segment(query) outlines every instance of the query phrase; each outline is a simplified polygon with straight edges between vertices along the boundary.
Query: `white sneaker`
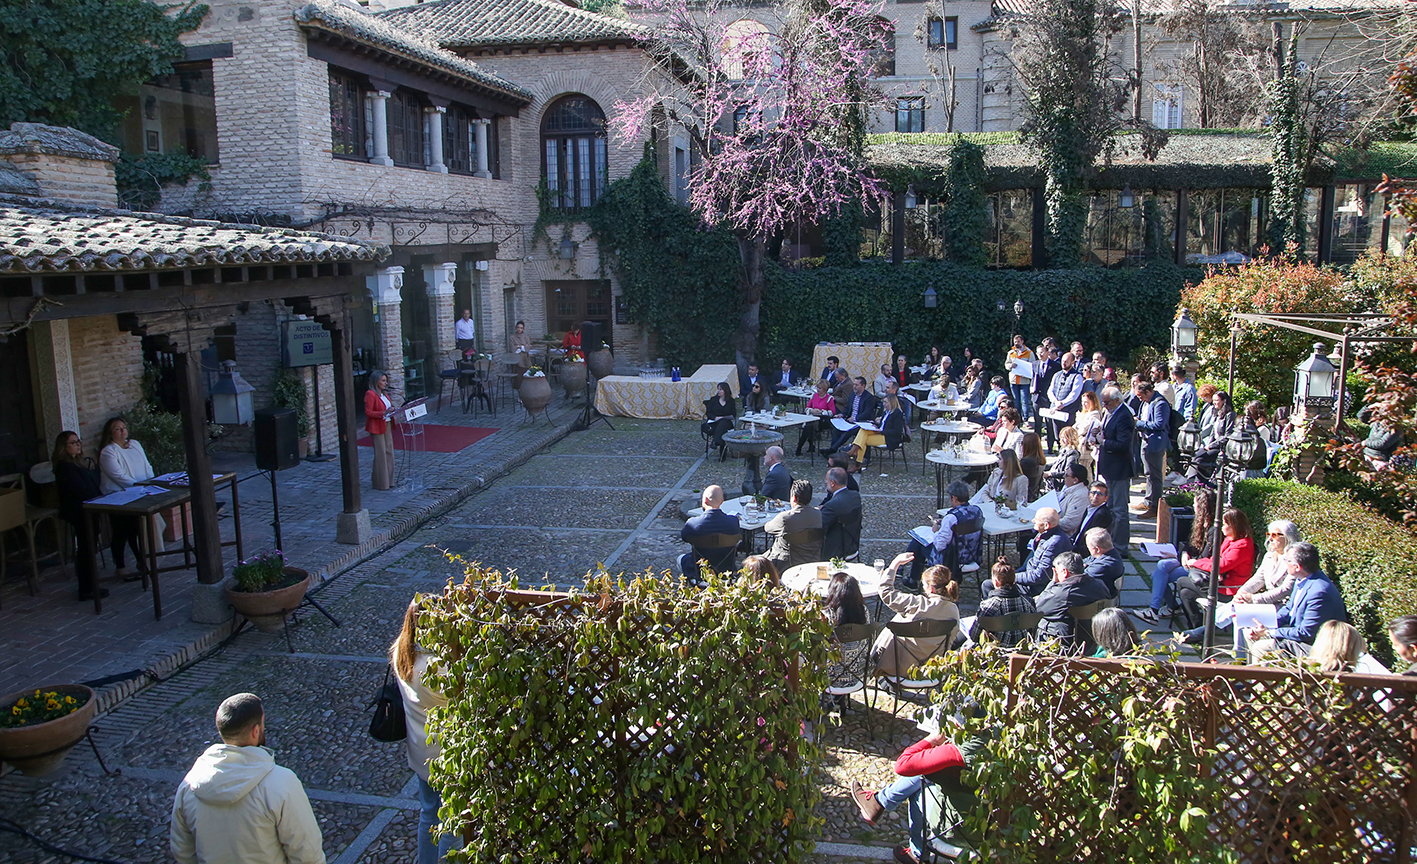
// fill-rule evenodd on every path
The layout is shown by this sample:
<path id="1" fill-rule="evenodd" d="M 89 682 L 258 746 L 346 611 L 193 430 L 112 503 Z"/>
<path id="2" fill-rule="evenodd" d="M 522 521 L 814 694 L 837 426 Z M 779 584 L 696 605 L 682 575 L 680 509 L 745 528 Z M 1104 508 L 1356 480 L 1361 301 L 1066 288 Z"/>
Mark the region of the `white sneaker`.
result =
<path id="1" fill-rule="evenodd" d="M 1157 611 L 1148 607 L 1138 610 L 1134 610 L 1132 613 L 1135 617 L 1144 622 L 1151 625 L 1158 625 L 1160 622 L 1160 616 Z"/>
<path id="2" fill-rule="evenodd" d="M 1172 472 L 1163 479 L 1163 485 L 1166 487 L 1177 487 L 1183 485 L 1185 481 L 1185 477 L 1175 472 Z"/>

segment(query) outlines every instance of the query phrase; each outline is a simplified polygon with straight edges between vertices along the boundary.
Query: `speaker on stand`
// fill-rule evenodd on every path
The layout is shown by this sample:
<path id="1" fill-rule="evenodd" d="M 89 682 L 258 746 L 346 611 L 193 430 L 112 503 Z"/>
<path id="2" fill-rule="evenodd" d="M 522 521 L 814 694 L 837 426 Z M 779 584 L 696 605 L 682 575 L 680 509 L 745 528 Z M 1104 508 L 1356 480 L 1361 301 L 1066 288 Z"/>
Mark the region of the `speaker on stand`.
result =
<path id="1" fill-rule="evenodd" d="M 595 393 L 598 386 L 598 377 L 592 372 L 587 363 L 587 381 L 585 391 L 585 403 L 581 417 L 573 424 L 572 429 L 576 431 L 585 431 L 595 422 L 602 422 L 613 431 L 614 427 L 609 421 L 607 417 L 594 407 Z M 590 352 L 599 350 L 605 341 L 607 327 L 604 323 L 584 320 L 581 324 L 581 343 L 583 352 L 588 356 Z"/>
<path id="2" fill-rule="evenodd" d="M 273 511 L 273 525 L 275 548 L 280 552 L 283 548 L 280 521 L 276 472 L 294 467 L 299 464 L 296 412 L 291 408 L 268 408 L 255 411 L 253 431 L 255 444 L 256 468 L 270 476 Z"/>

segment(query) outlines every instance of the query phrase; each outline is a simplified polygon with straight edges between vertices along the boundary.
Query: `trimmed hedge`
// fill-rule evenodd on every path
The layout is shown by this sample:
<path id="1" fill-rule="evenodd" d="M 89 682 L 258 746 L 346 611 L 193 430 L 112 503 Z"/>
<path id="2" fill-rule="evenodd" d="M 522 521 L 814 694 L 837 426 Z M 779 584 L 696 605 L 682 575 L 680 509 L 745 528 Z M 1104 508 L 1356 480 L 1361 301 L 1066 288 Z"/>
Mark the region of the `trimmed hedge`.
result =
<path id="1" fill-rule="evenodd" d="M 1258 533 L 1270 520 L 1289 519 L 1298 525 L 1305 539 L 1319 547 L 1324 570 L 1339 586 L 1352 623 L 1364 634 L 1369 652 L 1389 666 L 1395 661 L 1388 635 L 1388 623 L 1396 617 L 1417 610 L 1417 538 L 1403 526 L 1381 516 L 1345 495 L 1298 483 L 1269 479 L 1243 480 L 1235 486 L 1232 504 L 1248 514 Z"/>
<path id="2" fill-rule="evenodd" d="M 916 363 L 931 344 L 955 356 L 967 344 L 993 369 L 998 368 L 1015 326 L 1013 303 L 1021 299 L 1026 309 L 1019 325 L 1031 346 L 1050 334 L 1064 343 L 1079 338 L 1089 350 L 1102 349 L 1111 357 L 1126 358 L 1140 345 L 1167 346 L 1182 286 L 1202 280 L 1203 270 L 1160 264 L 1126 270 L 1084 269 L 1031 271 L 991 270 L 945 262 L 921 262 L 899 265 L 869 262 L 853 266 L 794 271 L 769 266 L 762 304 L 758 359 L 772 369 L 782 357 L 792 358 L 801 369 L 818 341 L 892 341 L 898 351 L 906 351 Z M 925 309 L 923 295 L 928 286 L 937 291 L 937 309 Z M 849 370 L 856 375 L 875 370 Z"/>

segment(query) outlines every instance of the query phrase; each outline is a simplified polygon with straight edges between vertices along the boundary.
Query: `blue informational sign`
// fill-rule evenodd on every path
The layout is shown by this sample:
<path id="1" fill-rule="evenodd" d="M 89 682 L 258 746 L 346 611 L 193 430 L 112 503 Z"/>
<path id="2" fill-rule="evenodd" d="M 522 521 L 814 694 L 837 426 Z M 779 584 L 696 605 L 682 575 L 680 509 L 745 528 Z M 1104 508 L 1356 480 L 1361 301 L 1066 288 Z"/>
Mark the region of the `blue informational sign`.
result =
<path id="1" fill-rule="evenodd" d="M 284 323 L 284 331 L 282 345 L 282 360 L 286 367 L 293 368 L 331 364 L 333 360 L 331 335 L 329 331 L 324 329 L 319 322 L 312 320 L 289 320 Z"/>

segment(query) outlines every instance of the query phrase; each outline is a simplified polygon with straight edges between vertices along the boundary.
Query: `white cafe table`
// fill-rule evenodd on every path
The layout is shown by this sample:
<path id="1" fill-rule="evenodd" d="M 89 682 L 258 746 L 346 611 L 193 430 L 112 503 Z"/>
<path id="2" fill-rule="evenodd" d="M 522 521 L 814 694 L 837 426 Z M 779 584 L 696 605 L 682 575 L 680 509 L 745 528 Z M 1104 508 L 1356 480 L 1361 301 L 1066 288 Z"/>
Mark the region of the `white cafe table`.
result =
<path id="1" fill-rule="evenodd" d="M 938 413 L 954 413 L 967 412 L 971 410 L 968 402 L 964 400 L 956 400 L 952 402 L 948 402 L 939 400 L 922 400 L 917 403 L 919 407 L 927 411 Z"/>
<path id="2" fill-rule="evenodd" d="M 787 412 L 781 417 L 774 416 L 771 412 L 750 412 L 739 416 L 736 421 L 740 429 L 753 423 L 761 427 L 778 431 L 804 425 L 817 419 L 810 415 L 791 412 Z"/>
<path id="3" fill-rule="evenodd" d="M 805 401 L 810 400 L 815 393 L 815 387 L 794 386 L 794 387 L 780 389 L 776 391 L 777 395 Z"/>
<path id="4" fill-rule="evenodd" d="M 919 393 L 923 395 L 928 395 L 933 386 L 930 382 L 923 381 L 908 385 L 905 389 Z"/>
<path id="5" fill-rule="evenodd" d="M 933 433 L 941 434 L 947 436 L 952 443 L 959 443 L 978 432 L 982 427 L 978 424 L 968 421 L 943 420 L 921 423 L 922 437 L 922 473 L 926 463 L 929 449 L 932 443 Z"/>
<path id="6" fill-rule="evenodd" d="M 753 500 L 751 496 L 741 496 L 725 500 L 721 507 L 722 512 L 738 517 L 741 531 L 751 553 L 756 548 L 755 535 L 762 530 L 770 520 L 788 508 L 788 503 L 770 500 L 767 506 L 772 509 L 760 510 L 756 507 L 748 508 Z M 689 518 L 700 516 L 703 512 L 702 508 L 695 508 L 686 512 Z"/>
<path id="7" fill-rule="evenodd" d="M 936 466 L 937 492 L 937 508 L 944 507 L 944 489 L 948 481 L 947 476 L 952 477 L 955 470 L 959 469 L 964 473 L 977 469 L 987 468 L 997 463 L 998 459 L 995 454 L 976 451 L 964 451 L 956 455 L 945 449 L 926 452 L 926 460 Z"/>
<path id="8" fill-rule="evenodd" d="M 993 502 L 986 501 L 978 505 L 984 514 L 983 529 L 984 539 L 994 547 L 982 559 L 993 560 L 1006 553 L 1004 549 L 1006 538 L 1015 534 L 1033 531 L 1033 519 L 1042 502 L 1021 506 L 1015 511 L 1004 510 L 1004 515 L 997 514 Z M 938 512 L 943 516 L 949 511 L 942 507 Z"/>
<path id="9" fill-rule="evenodd" d="M 877 574 L 873 566 L 861 563 L 847 562 L 843 568 L 836 568 L 828 562 L 814 562 L 795 566 L 788 569 L 781 576 L 783 585 L 800 593 L 810 591 L 825 598 L 831 579 L 823 580 L 817 579 L 817 566 L 825 565 L 829 575 L 839 569 L 856 578 L 860 586 L 863 597 L 871 598 L 880 596 L 881 576 Z"/>

